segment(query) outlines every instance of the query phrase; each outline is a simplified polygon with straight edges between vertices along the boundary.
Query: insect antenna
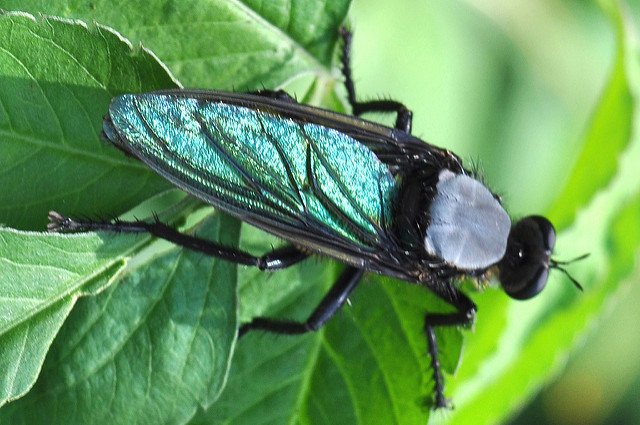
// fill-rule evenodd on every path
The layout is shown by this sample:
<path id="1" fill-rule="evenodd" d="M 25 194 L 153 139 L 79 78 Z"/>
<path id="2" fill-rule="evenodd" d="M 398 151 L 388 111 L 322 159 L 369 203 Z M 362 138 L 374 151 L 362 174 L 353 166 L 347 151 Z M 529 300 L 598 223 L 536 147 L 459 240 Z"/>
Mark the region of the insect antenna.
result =
<path id="1" fill-rule="evenodd" d="M 550 267 L 558 270 L 565 274 L 577 288 L 581 291 L 583 291 L 582 285 L 562 266 L 570 264 L 584 259 L 588 257 L 591 253 L 586 253 L 570 260 L 561 261 L 552 259 L 550 259 Z"/>

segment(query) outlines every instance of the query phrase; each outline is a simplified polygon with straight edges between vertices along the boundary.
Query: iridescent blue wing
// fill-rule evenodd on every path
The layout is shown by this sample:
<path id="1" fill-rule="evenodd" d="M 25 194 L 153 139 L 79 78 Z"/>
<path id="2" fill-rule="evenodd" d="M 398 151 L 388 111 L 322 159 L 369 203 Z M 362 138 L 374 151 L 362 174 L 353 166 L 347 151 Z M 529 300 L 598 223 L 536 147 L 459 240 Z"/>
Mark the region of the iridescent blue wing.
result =
<path id="1" fill-rule="evenodd" d="M 219 102 L 240 106 L 255 110 L 267 111 L 280 117 L 290 118 L 297 122 L 312 122 L 325 127 L 336 130 L 354 139 L 375 153 L 379 160 L 389 167 L 393 174 L 412 173 L 415 168 L 450 169 L 458 172 L 462 172 L 462 162 L 454 153 L 430 144 L 403 131 L 378 124 L 358 117 L 341 114 L 328 110 L 294 102 L 289 102 L 274 98 L 241 93 L 208 91 L 202 90 L 168 90 L 156 93 L 200 99 L 204 101 Z"/>
<path id="2" fill-rule="evenodd" d="M 135 156 L 178 187 L 210 204 L 291 242 L 329 255 L 360 267 L 367 267 L 372 258 L 377 258 L 394 244 L 388 233 L 397 183 L 389 168 L 368 147 L 341 131 L 304 119 L 286 116 L 264 105 L 258 107 L 240 102 L 232 103 L 211 93 L 178 91 L 174 92 L 118 96 L 112 101 L 104 127 L 107 138 L 121 149 Z M 241 100 L 262 100 L 255 96 L 243 95 Z"/>

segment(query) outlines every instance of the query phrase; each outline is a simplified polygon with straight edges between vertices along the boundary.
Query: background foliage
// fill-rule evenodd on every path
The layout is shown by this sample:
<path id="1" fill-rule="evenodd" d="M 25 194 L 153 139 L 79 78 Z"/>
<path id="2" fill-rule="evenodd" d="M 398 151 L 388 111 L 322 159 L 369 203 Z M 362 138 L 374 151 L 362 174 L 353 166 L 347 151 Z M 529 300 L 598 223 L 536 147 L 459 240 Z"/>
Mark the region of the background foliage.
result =
<path id="1" fill-rule="evenodd" d="M 140 6 L 123 1 L 0 1 L 0 9 L 29 12 L 0 14 L 0 188 L 0 259 L 0 423 L 425 423 L 488 423 L 507 420 L 556 375 L 585 332 L 604 311 L 618 310 L 617 320 L 637 322 L 632 300 L 640 299 L 634 263 L 640 238 L 639 145 L 633 133 L 637 92 L 636 4 L 616 2 L 464 0 L 460 1 L 354 2 L 350 17 L 355 30 L 354 71 L 361 98 L 390 94 L 414 110 L 414 133 L 479 164 L 488 184 L 500 192 L 513 216 L 547 212 L 563 231 L 558 242 L 557 258 L 570 258 L 589 250 L 593 256 L 570 269 L 586 288 L 581 295 L 557 272 L 541 296 L 526 303 L 511 302 L 495 288 L 471 294 L 481 308 L 474 331 L 445 330 L 441 333 L 443 361 L 448 372 L 446 392 L 454 401 L 454 411 L 430 413 L 427 407 L 432 386 L 421 328 L 423 312 L 447 309 L 421 289 L 370 275 L 347 307 L 322 332 L 296 339 L 253 334 L 236 342 L 237 324 L 259 314 L 303 317 L 314 305 L 340 267 L 326 260 L 313 260 L 271 276 L 185 252 L 147 238 L 92 234 L 68 236 L 41 234 L 49 208 L 76 215 L 115 216 L 141 204 L 134 214 L 157 211 L 184 228 L 260 253 L 278 242 L 237 222 L 183 199 L 148 170 L 99 142 L 100 123 L 112 95 L 178 86 L 241 90 L 284 86 L 308 102 L 343 110 L 339 71 L 333 67 L 337 30 L 349 11 L 350 1 L 154 1 Z M 595 339 L 598 350 L 580 354 L 567 376 L 516 421 L 539 420 L 584 423 L 603 422 L 624 390 L 640 388 L 633 380 L 638 340 L 611 337 L 614 327 Z M 621 402 L 616 414 L 638 419 L 637 404 Z"/>

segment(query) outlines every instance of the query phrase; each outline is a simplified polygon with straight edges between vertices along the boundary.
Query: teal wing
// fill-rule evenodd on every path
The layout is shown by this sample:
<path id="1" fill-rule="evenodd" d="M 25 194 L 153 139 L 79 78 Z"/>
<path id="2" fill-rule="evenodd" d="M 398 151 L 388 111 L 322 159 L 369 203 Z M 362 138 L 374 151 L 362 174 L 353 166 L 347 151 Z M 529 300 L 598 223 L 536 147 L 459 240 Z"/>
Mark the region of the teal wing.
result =
<path id="1" fill-rule="evenodd" d="M 397 183 L 387 167 L 363 144 L 339 131 L 309 122 L 282 117 L 275 113 L 208 99 L 167 94 L 150 93 L 137 95 L 121 95 L 112 101 L 105 124 L 105 134 L 115 145 L 137 157 L 158 173 L 187 192 L 241 219 L 300 245 L 321 250 L 340 259 L 340 253 L 350 256 L 366 251 L 376 251 L 386 244 Z"/>

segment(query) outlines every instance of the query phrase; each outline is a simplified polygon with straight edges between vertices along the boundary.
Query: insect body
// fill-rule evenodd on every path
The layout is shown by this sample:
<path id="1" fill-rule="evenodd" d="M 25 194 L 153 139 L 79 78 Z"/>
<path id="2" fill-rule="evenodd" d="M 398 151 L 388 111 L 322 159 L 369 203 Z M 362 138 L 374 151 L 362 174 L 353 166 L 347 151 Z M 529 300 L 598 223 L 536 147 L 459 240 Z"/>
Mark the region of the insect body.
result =
<path id="1" fill-rule="evenodd" d="M 370 111 L 397 112 L 395 129 L 361 119 L 299 104 L 282 92 L 265 91 L 249 94 L 181 90 L 125 95 L 114 97 L 103 125 L 106 139 L 193 196 L 291 243 L 260 257 L 180 233 L 159 222 L 122 222 L 110 223 L 78 221 L 51 212 L 50 231 L 110 230 L 114 231 L 147 232 L 204 253 L 265 270 L 277 270 L 304 260 L 311 252 L 333 257 L 347 266 L 324 299 L 303 323 L 256 317 L 240 329 L 241 334 L 256 329 L 279 333 L 296 334 L 318 329 L 343 305 L 365 271 L 380 273 L 426 287 L 457 308 L 454 314 L 426 314 L 424 326 L 434 371 L 436 407 L 446 406 L 434 327 L 470 324 L 477 308 L 453 283 L 464 276 L 479 278 L 496 269 L 504 291 L 516 299 L 527 299 L 539 293 L 546 283 L 549 268 L 559 264 L 550 258 L 556 234 L 549 220 L 533 215 L 513 224 L 496 196 L 469 172 L 455 154 L 426 143 L 410 134 L 411 112 L 396 101 L 357 102 L 348 64 L 350 34 L 344 32 L 343 69 L 350 101 L 355 116 Z"/>
<path id="2" fill-rule="evenodd" d="M 405 133 L 361 120 L 298 104 L 256 95 L 185 91 L 181 90 L 134 95 L 122 95 L 113 100 L 104 127 L 108 140 L 127 153 L 138 158 L 177 186 L 222 210 L 308 250 L 332 256 L 352 266 L 423 284 L 434 284 L 444 276 L 480 275 L 505 257 L 511 221 L 498 200 L 485 186 L 469 174 L 455 155 L 425 143 Z"/>

